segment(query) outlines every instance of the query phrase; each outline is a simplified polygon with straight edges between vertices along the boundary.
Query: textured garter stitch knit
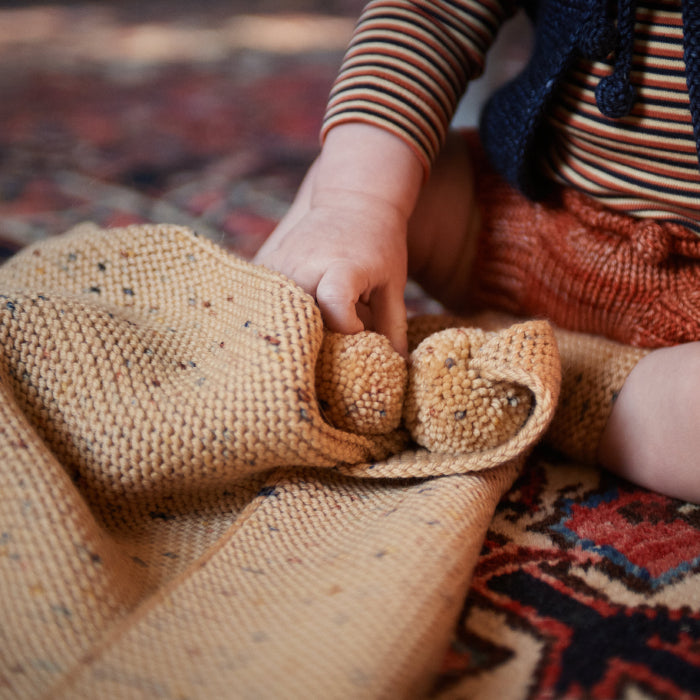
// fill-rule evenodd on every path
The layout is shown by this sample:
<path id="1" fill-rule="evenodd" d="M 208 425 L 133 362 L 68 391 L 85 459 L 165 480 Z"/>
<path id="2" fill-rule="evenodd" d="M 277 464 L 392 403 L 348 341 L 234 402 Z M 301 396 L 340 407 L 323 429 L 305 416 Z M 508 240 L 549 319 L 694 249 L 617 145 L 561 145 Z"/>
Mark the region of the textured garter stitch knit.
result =
<path id="1" fill-rule="evenodd" d="M 413 324 L 414 352 L 407 367 L 380 336 L 325 337 L 314 300 L 284 277 L 238 259 L 186 229 L 165 225 L 103 230 L 88 226 L 24 249 L 0 269 L 0 698 L 42 698 L 410 697 L 422 693 L 443 655 L 495 506 L 552 420 L 560 386 L 560 360 L 550 325 L 540 321 L 438 330 L 443 320 Z"/>

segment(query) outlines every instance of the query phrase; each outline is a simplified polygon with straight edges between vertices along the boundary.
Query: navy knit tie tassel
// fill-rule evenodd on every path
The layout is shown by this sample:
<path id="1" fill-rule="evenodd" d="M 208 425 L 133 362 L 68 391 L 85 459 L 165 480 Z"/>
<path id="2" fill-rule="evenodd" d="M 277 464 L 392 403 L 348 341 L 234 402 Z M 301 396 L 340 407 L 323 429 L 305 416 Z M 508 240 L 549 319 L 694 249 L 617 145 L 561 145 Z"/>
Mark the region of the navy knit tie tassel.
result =
<path id="1" fill-rule="evenodd" d="M 636 4 L 633 0 L 618 0 L 618 15 L 617 38 L 613 72 L 600 80 L 595 91 L 597 105 L 604 116 L 616 119 L 626 116 L 630 113 L 636 99 L 636 90 L 630 82 L 634 35 L 634 23 Z"/>

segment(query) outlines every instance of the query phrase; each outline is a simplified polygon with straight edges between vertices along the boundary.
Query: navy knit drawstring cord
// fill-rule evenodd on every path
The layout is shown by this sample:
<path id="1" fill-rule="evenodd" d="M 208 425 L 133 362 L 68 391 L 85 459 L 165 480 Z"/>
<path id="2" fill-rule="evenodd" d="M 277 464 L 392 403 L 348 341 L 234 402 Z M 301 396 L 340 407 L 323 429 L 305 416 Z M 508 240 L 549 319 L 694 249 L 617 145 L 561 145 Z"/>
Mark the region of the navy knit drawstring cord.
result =
<path id="1" fill-rule="evenodd" d="M 607 11 L 608 0 L 591 0 L 585 20 L 581 24 L 581 32 L 578 38 L 578 48 L 586 58 L 593 60 L 600 59 L 610 54 L 615 49 L 617 33 Z"/>
<path id="2" fill-rule="evenodd" d="M 697 151 L 700 157 L 700 4 L 695 0 L 683 0 L 683 29 L 684 57 L 686 68 L 686 82 L 688 87 L 693 125 Z"/>
<path id="3" fill-rule="evenodd" d="M 595 90 L 596 102 L 602 114 L 608 117 L 617 119 L 629 114 L 636 99 L 636 91 L 630 80 L 633 52 L 636 0 L 618 0 L 618 14 L 617 29 L 615 37 L 613 72 L 600 80 Z"/>
<path id="4" fill-rule="evenodd" d="M 591 0 L 586 19 L 582 24 L 578 43 L 582 54 L 591 60 L 599 60 L 613 53 L 613 72 L 600 80 L 595 92 L 597 105 L 603 115 L 613 118 L 619 118 L 630 113 L 636 98 L 636 92 L 630 81 L 634 36 L 634 25 L 636 5 L 636 0 L 617 0 L 617 28 L 608 13 L 608 0 Z"/>

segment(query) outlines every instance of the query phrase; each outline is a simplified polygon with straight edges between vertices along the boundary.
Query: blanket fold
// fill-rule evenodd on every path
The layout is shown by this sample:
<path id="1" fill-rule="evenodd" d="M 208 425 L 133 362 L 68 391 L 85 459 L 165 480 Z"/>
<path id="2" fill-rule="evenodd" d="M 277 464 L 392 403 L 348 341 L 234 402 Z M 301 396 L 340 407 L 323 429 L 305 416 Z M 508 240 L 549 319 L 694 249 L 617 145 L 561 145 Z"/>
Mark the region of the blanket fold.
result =
<path id="1" fill-rule="evenodd" d="M 371 697 L 415 695 L 427 686 L 445 647 L 494 509 L 553 416 L 560 380 L 557 350 L 549 324 L 536 322 L 469 332 L 454 327 L 439 339 L 427 333 L 406 368 L 374 337 L 334 344 L 323 355 L 324 335 L 320 315 L 311 298 L 286 278 L 235 257 L 185 228 L 163 225 L 103 230 L 88 225 L 25 249 L 0 268 L 0 554 L 2 659 L 0 697 L 227 697 L 268 696 Z M 440 430 L 424 444 L 405 407 L 412 395 L 414 418 L 436 395 L 436 380 L 442 386 L 460 387 L 466 402 L 418 421 L 450 421 L 454 445 L 444 448 Z M 492 424 L 503 426 L 487 439 L 474 440 Z M 364 367 L 340 381 L 341 368 Z"/>

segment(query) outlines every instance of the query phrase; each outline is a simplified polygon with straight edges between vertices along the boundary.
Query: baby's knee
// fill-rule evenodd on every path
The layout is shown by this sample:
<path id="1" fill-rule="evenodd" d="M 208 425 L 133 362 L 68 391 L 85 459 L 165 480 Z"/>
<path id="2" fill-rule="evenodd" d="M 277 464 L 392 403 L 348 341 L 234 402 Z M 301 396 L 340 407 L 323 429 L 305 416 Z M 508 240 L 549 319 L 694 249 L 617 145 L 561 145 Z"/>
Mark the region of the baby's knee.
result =
<path id="1" fill-rule="evenodd" d="M 622 476 L 638 484 L 667 495 L 700 503 L 700 391 L 700 341 L 657 350 L 642 358 L 629 375 L 616 402 L 601 440 L 599 457 L 602 464 Z"/>

